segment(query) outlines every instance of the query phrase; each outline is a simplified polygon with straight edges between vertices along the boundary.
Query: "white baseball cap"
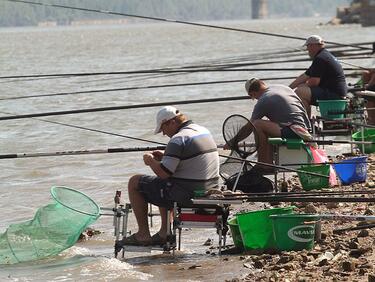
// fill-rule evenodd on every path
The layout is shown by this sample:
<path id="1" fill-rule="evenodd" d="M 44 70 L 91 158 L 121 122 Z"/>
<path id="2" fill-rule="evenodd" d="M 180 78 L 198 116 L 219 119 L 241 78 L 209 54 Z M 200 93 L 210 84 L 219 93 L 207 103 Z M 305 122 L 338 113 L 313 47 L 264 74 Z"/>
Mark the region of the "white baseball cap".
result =
<path id="1" fill-rule="evenodd" d="M 175 107 L 171 106 L 166 106 L 162 108 L 161 108 L 157 114 L 156 119 L 156 127 L 154 133 L 157 134 L 161 132 L 161 128 L 162 124 L 172 119 L 177 116 L 181 115 L 179 111 Z"/>
<path id="2" fill-rule="evenodd" d="M 318 35 L 311 35 L 311 36 L 307 38 L 305 43 L 304 43 L 303 47 L 306 46 L 308 46 L 310 44 L 323 44 L 324 42 L 322 38 Z"/>

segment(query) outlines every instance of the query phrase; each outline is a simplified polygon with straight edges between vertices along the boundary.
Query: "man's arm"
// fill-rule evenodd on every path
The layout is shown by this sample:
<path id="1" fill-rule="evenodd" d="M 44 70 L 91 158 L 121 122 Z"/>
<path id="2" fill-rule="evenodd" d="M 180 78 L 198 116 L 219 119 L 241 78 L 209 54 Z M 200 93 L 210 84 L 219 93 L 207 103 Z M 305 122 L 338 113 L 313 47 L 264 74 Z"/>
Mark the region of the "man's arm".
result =
<path id="1" fill-rule="evenodd" d="M 320 82 L 320 77 L 311 77 L 306 81 L 306 85 L 310 87 L 317 86 L 319 86 Z"/>
<path id="2" fill-rule="evenodd" d="M 304 73 L 302 74 L 293 81 L 289 86 L 290 88 L 294 89 L 301 84 L 303 84 L 310 79 L 310 77 Z"/>
<path id="3" fill-rule="evenodd" d="M 143 157 L 144 161 L 145 164 L 150 167 L 157 176 L 163 179 L 166 179 L 171 176 L 161 167 L 161 165 L 160 161 L 156 160 L 153 155 L 154 154 L 149 153 L 145 153 Z"/>
<path id="4" fill-rule="evenodd" d="M 253 130 L 252 128 L 253 128 L 251 123 L 247 123 L 246 125 L 242 127 L 239 131 L 228 143 L 224 145 L 224 149 L 229 149 L 233 148 L 235 144 L 237 145 L 238 143 L 247 137 L 251 134 Z"/>

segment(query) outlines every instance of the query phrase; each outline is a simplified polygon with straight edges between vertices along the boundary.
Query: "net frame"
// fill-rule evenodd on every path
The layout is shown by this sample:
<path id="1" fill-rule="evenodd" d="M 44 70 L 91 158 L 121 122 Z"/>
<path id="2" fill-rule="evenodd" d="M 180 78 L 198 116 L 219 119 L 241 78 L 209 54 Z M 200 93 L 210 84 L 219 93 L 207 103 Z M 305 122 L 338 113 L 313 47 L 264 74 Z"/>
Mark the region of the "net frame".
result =
<path id="1" fill-rule="evenodd" d="M 93 216 L 97 217 L 100 216 L 100 207 L 88 196 L 82 192 L 79 191 L 68 187 L 62 186 L 55 186 L 51 187 L 51 195 L 55 201 L 62 205 L 63 206 L 76 212 L 84 214 L 89 216 Z M 89 201 L 87 203 L 97 211 L 95 212 L 88 212 L 81 209 L 79 209 L 68 204 L 60 197 L 61 193 L 58 191 L 69 191 L 69 193 L 74 194 L 75 194 L 85 201 Z M 79 203 L 82 204 L 82 202 Z"/>
<path id="2" fill-rule="evenodd" d="M 241 158 L 245 159 L 256 152 L 259 146 L 259 140 L 257 132 L 255 127 L 250 120 L 243 116 L 238 114 L 233 114 L 226 118 L 224 122 L 223 121 L 222 132 L 223 136 L 226 143 L 230 148 L 232 150 L 238 153 Z M 246 137 L 241 140 L 237 141 L 238 138 L 236 137 L 244 126 L 249 126 L 252 132 Z M 239 143 L 244 140 L 245 140 L 244 144 L 240 147 Z"/>

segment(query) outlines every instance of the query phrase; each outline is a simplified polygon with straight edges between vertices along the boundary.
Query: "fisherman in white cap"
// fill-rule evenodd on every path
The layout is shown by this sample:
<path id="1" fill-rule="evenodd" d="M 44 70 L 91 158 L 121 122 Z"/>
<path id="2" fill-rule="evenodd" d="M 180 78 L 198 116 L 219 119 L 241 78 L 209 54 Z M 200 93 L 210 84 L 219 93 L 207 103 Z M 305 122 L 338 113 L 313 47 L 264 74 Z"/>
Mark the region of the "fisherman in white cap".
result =
<path id="1" fill-rule="evenodd" d="M 194 123 L 173 106 L 165 106 L 157 112 L 155 134 L 162 133 L 171 138 L 164 151 L 154 151 L 150 153 L 145 153 L 143 157 L 144 163 L 152 169 L 156 176 L 144 175 L 135 175 L 130 178 L 128 185 L 129 199 L 138 224 L 138 232 L 116 243 L 116 247 L 127 245 L 145 246 L 150 245 L 162 245 L 166 243 L 167 229 L 167 210 L 172 208 L 175 201 L 181 204 L 191 204 L 191 199 L 197 194 L 218 187 L 219 175 L 219 157 L 216 144 L 210 132 L 205 128 Z M 151 236 L 147 220 L 148 202 L 159 207 L 162 223 L 159 232 Z"/>
<path id="2" fill-rule="evenodd" d="M 318 35 L 311 35 L 306 41 L 303 46 L 306 47 L 309 55 L 312 60 L 311 66 L 302 74 L 298 77 L 289 85 L 301 99 L 304 105 L 309 117 L 311 117 L 311 105 L 318 105 L 316 100 L 336 100 L 345 99 L 347 92 L 347 85 L 344 73 L 341 65 L 338 61 L 325 47 L 323 39 Z"/>

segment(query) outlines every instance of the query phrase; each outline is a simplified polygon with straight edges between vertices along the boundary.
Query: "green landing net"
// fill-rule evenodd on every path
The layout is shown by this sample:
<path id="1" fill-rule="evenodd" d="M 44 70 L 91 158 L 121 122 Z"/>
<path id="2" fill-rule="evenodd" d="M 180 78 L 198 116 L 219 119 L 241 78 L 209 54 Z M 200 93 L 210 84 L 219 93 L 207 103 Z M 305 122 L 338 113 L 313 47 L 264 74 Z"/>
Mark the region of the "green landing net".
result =
<path id="1" fill-rule="evenodd" d="M 10 225 L 6 231 L 0 235 L 0 264 L 11 264 L 41 259 L 58 254 L 64 250 L 74 245 L 82 232 L 100 216 L 100 209 L 96 203 L 86 195 L 73 189 L 65 187 L 55 186 L 51 188 L 51 192 L 54 202 L 38 209 L 33 219 L 25 222 Z"/>

